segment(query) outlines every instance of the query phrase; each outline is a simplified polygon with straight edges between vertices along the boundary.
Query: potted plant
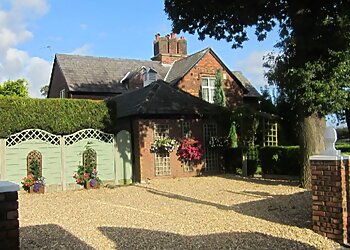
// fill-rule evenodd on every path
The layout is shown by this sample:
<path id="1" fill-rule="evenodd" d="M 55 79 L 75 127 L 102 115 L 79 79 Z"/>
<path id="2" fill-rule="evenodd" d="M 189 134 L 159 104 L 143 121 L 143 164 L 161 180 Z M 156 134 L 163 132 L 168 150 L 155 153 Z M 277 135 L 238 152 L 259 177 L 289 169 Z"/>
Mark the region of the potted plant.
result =
<path id="1" fill-rule="evenodd" d="M 161 138 L 156 138 L 152 144 L 150 150 L 151 153 L 156 153 L 160 154 L 165 153 L 169 153 L 175 150 L 175 149 L 178 145 L 178 142 L 174 139 L 167 137 L 159 137 Z"/>
<path id="2" fill-rule="evenodd" d="M 198 140 L 193 137 L 186 137 L 181 140 L 181 141 L 177 151 L 177 155 L 179 160 L 184 163 L 192 165 L 196 165 L 200 163 L 201 163 L 203 156 L 202 144 L 201 144 L 199 140 Z"/>
<path id="3" fill-rule="evenodd" d="M 74 172 L 73 177 L 75 180 L 77 184 L 84 186 L 85 189 L 95 188 L 99 188 L 99 186 L 101 182 L 100 178 L 97 176 L 98 172 L 96 168 L 97 166 L 95 156 L 95 151 L 87 144 L 85 147 L 84 156 L 84 160 L 83 164 L 78 166 L 78 168 L 76 172 Z"/>
<path id="4" fill-rule="evenodd" d="M 38 160 L 32 160 L 30 163 L 29 169 L 29 173 L 27 176 L 23 177 L 21 182 L 23 189 L 29 193 L 44 193 L 45 191 L 45 179 L 40 173 L 39 164 Z"/>

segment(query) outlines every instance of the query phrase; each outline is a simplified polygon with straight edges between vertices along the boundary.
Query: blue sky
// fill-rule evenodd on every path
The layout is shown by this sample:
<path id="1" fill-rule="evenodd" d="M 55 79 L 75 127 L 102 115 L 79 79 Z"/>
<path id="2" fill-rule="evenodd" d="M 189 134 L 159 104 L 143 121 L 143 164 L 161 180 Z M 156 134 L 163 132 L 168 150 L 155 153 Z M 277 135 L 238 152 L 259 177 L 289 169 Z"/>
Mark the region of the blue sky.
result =
<path id="1" fill-rule="evenodd" d="M 50 76 L 54 54 L 59 53 L 125 58 L 144 59 L 148 60 L 153 54 L 153 44 L 154 36 L 158 31 L 162 36 L 171 32 L 171 23 L 165 14 L 162 0 L 154 0 L 150 1 L 142 0 L 117 1 L 107 0 L 103 1 L 91 0 L 87 1 L 79 0 L 0 0 L 0 81 L 22 77 L 28 78 L 31 97 L 40 97 L 39 88 L 48 83 Z M 251 82 L 258 88 L 266 84 L 263 75 L 262 59 L 263 55 L 272 50 L 278 38 L 276 32 L 272 32 L 264 42 L 257 42 L 255 36 L 251 35 L 251 40 L 245 43 L 243 49 L 233 50 L 230 44 L 225 41 L 217 41 L 209 38 L 203 41 L 198 40 L 197 35 L 183 34 L 187 40 L 188 46 L 188 53 L 193 53 L 206 47 L 212 47 L 229 68 L 242 71 Z"/>

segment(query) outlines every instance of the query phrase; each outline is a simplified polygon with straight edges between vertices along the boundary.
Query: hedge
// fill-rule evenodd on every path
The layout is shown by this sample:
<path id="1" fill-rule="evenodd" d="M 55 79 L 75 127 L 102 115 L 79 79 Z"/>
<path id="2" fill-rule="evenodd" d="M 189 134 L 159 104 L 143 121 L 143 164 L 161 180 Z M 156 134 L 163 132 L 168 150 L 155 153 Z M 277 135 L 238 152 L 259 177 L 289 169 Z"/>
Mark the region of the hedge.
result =
<path id="1" fill-rule="evenodd" d="M 11 134 L 27 129 L 41 129 L 52 133 L 61 135 L 73 133 L 82 129 L 89 128 L 98 129 L 107 132 L 113 132 L 113 120 L 116 113 L 113 104 L 102 101 L 71 99 L 39 99 L 12 97 L 0 97 L 0 137 L 4 138 Z"/>
<path id="2" fill-rule="evenodd" d="M 298 146 L 275 146 L 273 147 L 264 147 L 260 149 L 259 156 L 261 163 L 262 173 L 265 174 L 290 175 L 296 176 L 300 175 L 301 167 L 300 160 L 300 150 Z"/>
<path id="3" fill-rule="evenodd" d="M 349 152 L 350 152 L 350 144 L 336 144 L 335 146 L 337 150 L 341 150 L 342 153 Z"/>

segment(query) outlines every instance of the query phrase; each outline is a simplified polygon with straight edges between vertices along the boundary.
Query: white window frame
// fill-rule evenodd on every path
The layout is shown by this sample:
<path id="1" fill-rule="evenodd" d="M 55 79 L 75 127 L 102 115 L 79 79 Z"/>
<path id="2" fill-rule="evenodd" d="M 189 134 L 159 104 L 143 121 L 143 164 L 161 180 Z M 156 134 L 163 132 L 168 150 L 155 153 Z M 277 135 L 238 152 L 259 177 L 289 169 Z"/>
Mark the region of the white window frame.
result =
<path id="1" fill-rule="evenodd" d="M 66 93 L 65 89 L 61 89 L 63 90 L 60 90 L 60 98 L 66 98 Z"/>
<path id="2" fill-rule="evenodd" d="M 209 76 L 204 76 L 206 77 L 201 77 L 201 90 L 202 94 L 201 98 L 206 101 L 210 103 L 214 103 L 215 84 L 215 77 Z M 208 100 L 204 95 L 204 90 L 207 90 L 208 92 Z"/>

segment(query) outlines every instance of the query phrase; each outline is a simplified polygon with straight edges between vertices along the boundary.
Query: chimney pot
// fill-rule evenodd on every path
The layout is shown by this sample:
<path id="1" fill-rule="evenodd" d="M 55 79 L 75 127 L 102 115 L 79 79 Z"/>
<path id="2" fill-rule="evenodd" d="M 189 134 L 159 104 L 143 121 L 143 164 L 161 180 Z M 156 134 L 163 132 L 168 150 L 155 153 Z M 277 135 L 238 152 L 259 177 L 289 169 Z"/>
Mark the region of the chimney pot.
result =
<path id="1" fill-rule="evenodd" d="M 176 35 L 173 31 L 171 34 L 171 39 L 173 39 L 177 36 Z"/>
<path id="2" fill-rule="evenodd" d="M 156 33 L 155 37 L 157 41 L 160 39 L 160 33 Z"/>

